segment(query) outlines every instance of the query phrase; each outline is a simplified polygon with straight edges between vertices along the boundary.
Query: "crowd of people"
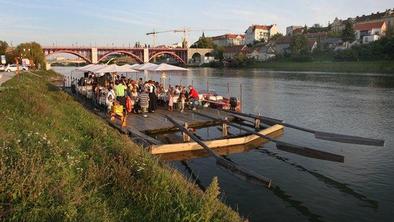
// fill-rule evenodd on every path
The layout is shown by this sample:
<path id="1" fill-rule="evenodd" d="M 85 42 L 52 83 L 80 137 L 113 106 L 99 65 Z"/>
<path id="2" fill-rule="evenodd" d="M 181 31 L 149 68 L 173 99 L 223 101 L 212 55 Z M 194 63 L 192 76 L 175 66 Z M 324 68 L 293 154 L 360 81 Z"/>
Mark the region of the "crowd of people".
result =
<path id="1" fill-rule="evenodd" d="M 100 83 L 96 77 L 90 76 L 87 78 L 81 78 L 77 85 L 91 85 L 93 93 L 92 99 L 97 105 L 104 96 L 105 100 L 105 105 L 109 113 L 113 112 L 114 106 L 122 106 L 123 112 L 139 114 L 141 113 L 146 118 L 149 111 L 151 113 L 155 112 L 159 105 L 165 107 L 170 111 L 177 111 L 184 112 L 186 106 L 194 110 L 199 103 L 199 95 L 196 89 L 191 84 L 188 87 L 179 85 L 173 86 L 170 85 L 168 89 L 165 89 L 163 85 L 158 82 L 151 80 L 145 81 L 141 78 L 136 80 L 116 75 L 113 79 L 113 77 L 108 81 L 103 81 Z"/>

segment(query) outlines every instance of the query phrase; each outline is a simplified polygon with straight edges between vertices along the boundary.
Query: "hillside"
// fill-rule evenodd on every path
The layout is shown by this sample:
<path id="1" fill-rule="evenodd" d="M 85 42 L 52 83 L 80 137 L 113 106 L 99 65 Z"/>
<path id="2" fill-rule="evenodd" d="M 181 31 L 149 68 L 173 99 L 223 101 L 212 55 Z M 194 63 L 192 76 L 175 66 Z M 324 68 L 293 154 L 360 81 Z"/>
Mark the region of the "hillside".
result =
<path id="1" fill-rule="evenodd" d="M 131 142 L 128 138 L 111 128 L 101 119 L 85 109 L 69 95 L 50 84 L 49 79 L 58 75 L 53 72 L 23 73 L 20 79 L 14 78 L 4 84 L 0 95 L 0 220 L 9 221 L 240 221 L 238 214 L 220 202 L 217 198 L 220 190 L 216 179 L 204 194 L 192 183 L 186 180 L 176 171 L 166 166 Z"/>

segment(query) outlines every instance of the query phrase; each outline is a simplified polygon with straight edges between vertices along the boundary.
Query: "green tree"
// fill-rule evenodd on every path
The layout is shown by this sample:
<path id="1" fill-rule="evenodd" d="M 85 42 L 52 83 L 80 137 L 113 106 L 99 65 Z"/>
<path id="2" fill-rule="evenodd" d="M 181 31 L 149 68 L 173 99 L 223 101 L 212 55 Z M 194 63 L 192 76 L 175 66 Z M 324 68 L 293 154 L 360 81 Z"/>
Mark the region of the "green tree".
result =
<path id="1" fill-rule="evenodd" d="M 192 48 L 214 48 L 215 44 L 213 43 L 212 38 L 206 37 L 204 36 L 206 35 L 204 35 L 200 37 L 199 40 L 194 43 L 191 47 Z"/>
<path id="2" fill-rule="evenodd" d="M 222 47 L 214 45 L 213 55 L 215 59 L 218 59 L 219 61 L 223 61 L 224 57 L 224 47 Z"/>
<path id="3" fill-rule="evenodd" d="M 309 53 L 308 42 L 307 38 L 303 35 L 293 35 L 293 36 L 291 40 L 290 47 L 292 55 L 305 55 Z"/>
<path id="4" fill-rule="evenodd" d="M 1 41 L 0 39 L 0 55 L 5 55 L 8 48 L 8 43 L 4 41 Z"/>
<path id="5" fill-rule="evenodd" d="M 283 37 L 283 34 L 280 33 L 276 33 L 276 34 L 270 37 L 270 39 L 271 41 L 275 41 L 280 38 Z"/>
<path id="6" fill-rule="evenodd" d="M 308 33 L 308 28 L 306 24 L 305 23 L 303 30 L 304 35 L 305 34 Z"/>
<path id="7" fill-rule="evenodd" d="M 30 42 L 26 43 L 21 43 L 21 44 L 17 46 L 15 50 L 17 55 L 22 58 L 26 58 L 32 61 L 33 63 L 32 65 L 36 67 L 36 68 L 40 68 L 44 69 L 45 67 L 45 55 L 41 46 L 41 45 L 35 42 Z"/>
<path id="8" fill-rule="evenodd" d="M 345 27 L 343 31 L 342 32 L 341 37 L 344 42 L 353 42 L 355 39 L 355 32 L 353 28 L 353 25 L 351 21 L 345 21 Z"/>

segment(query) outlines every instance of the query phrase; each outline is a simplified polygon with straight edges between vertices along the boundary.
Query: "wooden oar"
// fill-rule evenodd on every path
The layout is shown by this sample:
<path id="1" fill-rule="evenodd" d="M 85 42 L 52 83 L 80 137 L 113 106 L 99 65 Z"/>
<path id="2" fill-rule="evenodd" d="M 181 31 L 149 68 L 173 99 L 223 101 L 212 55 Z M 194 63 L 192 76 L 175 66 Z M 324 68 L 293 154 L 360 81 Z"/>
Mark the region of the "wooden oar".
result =
<path id="1" fill-rule="evenodd" d="M 258 115 L 250 114 L 243 113 L 229 110 L 223 110 L 221 111 L 227 112 L 241 116 L 260 119 L 260 120 L 265 121 L 272 123 L 280 124 L 287 127 L 296 129 L 314 134 L 315 138 L 324 140 L 333 141 L 344 143 L 357 144 L 363 145 L 378 146 L 384 146 L 385 141 L 380 139 L 375 139 L 356 136 L 347 135 L 327 132 L 320 131 L 306 128 L 286 123 L 282 120 L 280 120 L 268 117 Z"/>
<path id="2" fill-rule="evenodd" d="M 256 135 L 275 143 L 277 148 L 284 151 L 289 152 L 307 157 L 324 160 L 336 162 L 344 162 L 344 156 L 331 153 L 318 150 L 302 146 L 292 144 L 280 141 L 267 136 L 250 129 L 237 125 L 226 120 L 213 118 L 213 117 L 197 112 L 193 112 L 199 115 L 213 120 L 220 121 L 221 121 L 229 125 L 234 127 Z"/>
<path id="3" fill-rule="evenodd" d="M 259 175 L 256 173 L 240 166 L 239 166 L 232 162 L 223 158 L 211 149 L 193 133 L 188 130 L 181 125 L 173 119 L 167 115 L 164 116 L 181 131 L 186 134 L 192 139 L 196 142 L 202 147 L 212 156 L 216 159 L 216 164 L 217 164 L 234 173 L 238 176 L 245 178 L 254 182 L 257 182 L 258 184 L 262 184 L 267 187 L 270 188 L 272 180 Z"/>

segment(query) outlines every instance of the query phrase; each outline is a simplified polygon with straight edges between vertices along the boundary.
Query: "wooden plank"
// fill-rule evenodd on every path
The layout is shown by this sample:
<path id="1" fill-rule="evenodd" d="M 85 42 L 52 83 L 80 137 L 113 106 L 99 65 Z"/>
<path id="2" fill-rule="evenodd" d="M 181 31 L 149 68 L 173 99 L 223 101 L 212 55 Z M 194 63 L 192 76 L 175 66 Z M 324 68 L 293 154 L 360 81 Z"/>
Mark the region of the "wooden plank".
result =
<path id="1" fill-rule="evenodd" d="M 194 142 L 188 143 L 166 144 L 157 146 L 153 145 L 151 148 L 151 153 L 155 155 L 161 154 L 172 153 L 187 151 L 201 150 L 203 149 L 198 143 Z M 239 145 L 243 145 L 260 138 L 259 136 L 255 135 L 244 136 L 246 137 L 226 139 L 207 141 L 203 141 L 211 148 L 215 148 L 229 146 Z M 275 125 L 259 132 L 265 135 L 270 135 L 277 131 L 281 131 L 283 134 L 283 125 Z M 264 139 L 262 139 L 262 142 L 268 142 Z"/>
<path id="2" fill-rule="evenodd" d="M 128 126 L 127 129 L 128 132 L 130 136 L 134 137 L 138 137 L 141 138 L 151 144 L 159 145 L 163 143 L 162 142 L 143 133 L 139 131 L 133 127 Z"/>

